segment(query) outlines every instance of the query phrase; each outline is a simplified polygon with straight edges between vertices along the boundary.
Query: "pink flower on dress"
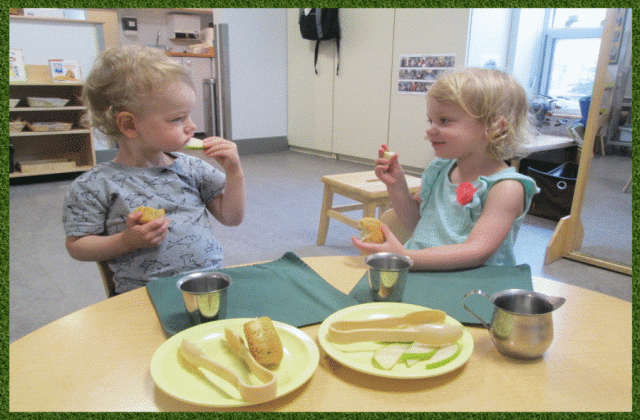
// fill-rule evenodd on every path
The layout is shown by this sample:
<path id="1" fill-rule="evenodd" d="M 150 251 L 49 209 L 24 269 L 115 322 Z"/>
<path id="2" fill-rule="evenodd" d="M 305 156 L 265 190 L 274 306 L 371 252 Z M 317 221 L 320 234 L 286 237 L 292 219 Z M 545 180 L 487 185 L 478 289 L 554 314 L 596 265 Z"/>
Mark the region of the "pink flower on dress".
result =
<path id="1" fill-rule="evenodd" d="M 476 189 L 471 182 L 463 182 L 456 188 L 457 198 L 458 203 L 463 206 L 471 202 Z"/>

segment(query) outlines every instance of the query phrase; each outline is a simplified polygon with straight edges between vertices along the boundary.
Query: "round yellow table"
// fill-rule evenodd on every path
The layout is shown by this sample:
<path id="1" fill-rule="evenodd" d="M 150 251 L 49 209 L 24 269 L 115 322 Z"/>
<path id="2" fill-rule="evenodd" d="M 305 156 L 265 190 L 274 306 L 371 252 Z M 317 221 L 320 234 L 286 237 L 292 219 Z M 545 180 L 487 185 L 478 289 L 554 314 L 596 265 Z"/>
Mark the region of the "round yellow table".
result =
<path id="1" fill-rule="evenodd" d="M 288 395 L 268 403 L 242 409 L 262 411 L 630 411 L 632 406 L 631 303 L 581 288 L 534 276 L 534 289 L 546 294 L 565 297 L 567 301 L 560 311 L 554 312 L 555 339 L 543 358 L 533 361 L 513 360 L 498 353 L 484 328 L 468 327 L 475 344 L 474 352 L 466 364 L 452 372 L 433 378 L 414 380 L 381 378 L 357 372 L 332 360 L 321 351 L 318 369 L 308 382 Z M 166 339 L 146 289 L 142 288 L 100 302 L 64 317 L 10 344 L 10 411 L 201 411 L 214 409 L 181 402 L 156 387 L 150 375 L 150 361 L 155 352 Z M 366 271 L 361 257 L 313 257 L 302 259 L 329 283 L 346 294 L 350 291 Z M 301 329 L 317 342 L 318 324 Z"/>

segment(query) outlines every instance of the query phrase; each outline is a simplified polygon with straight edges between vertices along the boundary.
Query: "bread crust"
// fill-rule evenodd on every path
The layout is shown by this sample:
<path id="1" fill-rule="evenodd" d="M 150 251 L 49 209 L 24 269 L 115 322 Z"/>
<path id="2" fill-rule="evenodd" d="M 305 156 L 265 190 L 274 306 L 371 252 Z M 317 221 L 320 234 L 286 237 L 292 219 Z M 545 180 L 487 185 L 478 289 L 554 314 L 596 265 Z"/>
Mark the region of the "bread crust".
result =
<path id="1" fill-rule="evenodd" d="M 358 227 L 361 232 L 361 237 L 363 242 L 376 243 L 383 243 L 385 239 L 384 235 L 381 229 L 382 223 L 380 220 L 370 217 L 362 217 L 358 223 Z"/>
<path id="2" fill-rule="evenodd" d="M 142 216 L 138 220 L 137 224 L 143 224 L 149 222 L 165 215 L 166 213 L 164 209 L 155 209 L 151 207 L 144 206 L 140 206 L 132 212 L 143 212 Z"/>
<path id="3" fill-rule="evenodd" d="M 250 321 L 244 324 L 244 331 L 250 352 L 256 361 L 263 366 L 268 367 L 277 366 L 283 358 L 283 345 L 270 317 L 263 316 Z"/>

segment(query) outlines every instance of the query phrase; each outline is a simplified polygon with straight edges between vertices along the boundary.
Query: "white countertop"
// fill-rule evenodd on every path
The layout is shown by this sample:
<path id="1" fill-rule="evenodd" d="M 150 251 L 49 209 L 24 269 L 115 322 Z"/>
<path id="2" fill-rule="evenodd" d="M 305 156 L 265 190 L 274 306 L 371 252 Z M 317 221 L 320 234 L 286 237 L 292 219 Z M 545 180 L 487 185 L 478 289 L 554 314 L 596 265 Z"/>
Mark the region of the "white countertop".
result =
<path id="1" fill-rule="evenodd" d="M 569 147 L 577 145 L 576 144 L 573 139 L 567 136 L 557 136 L 544 134 L 540 134 L 535 136 L 529 144 L 525 146 L 525 149 L 529 154 L 532 153 L 544 151 L 564 148 Z"/>

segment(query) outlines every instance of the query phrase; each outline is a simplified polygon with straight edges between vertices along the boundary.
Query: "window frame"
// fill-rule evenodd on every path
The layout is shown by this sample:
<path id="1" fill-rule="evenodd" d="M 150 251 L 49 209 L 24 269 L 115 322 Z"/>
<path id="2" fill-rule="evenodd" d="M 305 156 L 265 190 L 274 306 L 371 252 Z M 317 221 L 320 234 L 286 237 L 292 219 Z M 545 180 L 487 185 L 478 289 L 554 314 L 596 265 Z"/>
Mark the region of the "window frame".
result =
<path id="1" fill-rule="evenodd" d="M 542 50 L 540 55 L 539 64 L 540 76 L 536 81 L 535 91 L 542 95 L 548 95 L 549 83 L 551 75 L 551 65 L 555 47 L 555 41 L 562 39 L 573 39 L 602 38 L 603 27 L 593 28 L 553 28 L 552 25 L 553 14 L 555 9 L 546 9 L 541 37 Z"/>

